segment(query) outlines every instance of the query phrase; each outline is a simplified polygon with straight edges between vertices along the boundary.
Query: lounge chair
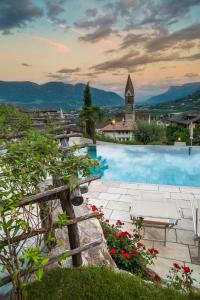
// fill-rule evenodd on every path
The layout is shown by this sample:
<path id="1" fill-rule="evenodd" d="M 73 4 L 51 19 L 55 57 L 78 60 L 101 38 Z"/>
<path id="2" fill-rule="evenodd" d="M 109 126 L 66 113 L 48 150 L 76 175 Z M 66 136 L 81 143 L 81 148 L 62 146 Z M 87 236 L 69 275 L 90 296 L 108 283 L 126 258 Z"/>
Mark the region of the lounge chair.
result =
<path id="1" fill-rule="evenodd" d="M 130 208 L 130 216 L 133 221 L 139 220 L 137 219 L 141 217 L 143 218 L 143 222 L 145 227 L 152 227 L 164 229 L 164 244 L 166 247 L 166 232 L 167 228 L 170 228 L 176 225 L 177 225 L 179 219 L 180 219 L 178 215 L 176 204 L 172 202 L 158 201 L 150 201 L 138 200 L 134 200 Z"/>

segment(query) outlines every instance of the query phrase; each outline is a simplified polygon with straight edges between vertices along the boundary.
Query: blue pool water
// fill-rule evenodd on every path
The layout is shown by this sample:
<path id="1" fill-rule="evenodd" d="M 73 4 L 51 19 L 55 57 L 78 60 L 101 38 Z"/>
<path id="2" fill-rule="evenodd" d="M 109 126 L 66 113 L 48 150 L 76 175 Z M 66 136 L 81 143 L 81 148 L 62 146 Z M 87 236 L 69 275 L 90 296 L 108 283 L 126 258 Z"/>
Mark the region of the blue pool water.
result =
<path id="1" fill-rule="evenodd" d="M 151 147 L 116 145 L 97 145 L 96 153 L 92 147 L 89 151 L 91 157 L 96 158 L 100 161 L 101 166 L 100 170 L 94 171 L 94 174 L 102 174 L 102 180 L 124 182 L 131 182 L 153 184 L 187 186 L 200 187 L 200 148 L 193 148 L 190 156 L 189 156 L 187 147 L 180 148 L 170 147 Z"/>

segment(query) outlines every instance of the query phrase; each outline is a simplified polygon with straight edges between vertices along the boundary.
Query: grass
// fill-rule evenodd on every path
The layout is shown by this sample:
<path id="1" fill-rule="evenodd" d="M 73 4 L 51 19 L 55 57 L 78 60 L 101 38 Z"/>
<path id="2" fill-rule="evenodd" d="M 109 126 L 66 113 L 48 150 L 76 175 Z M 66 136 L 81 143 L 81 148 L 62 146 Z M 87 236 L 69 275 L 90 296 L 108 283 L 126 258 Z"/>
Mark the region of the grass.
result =
<path id="1" fill-rule="evenodd" d="M 44 276 L 41 282 L 34 283 L 28 287 L 28 299 L 31 300 L 95 300 L 153 300 L 195 300 L 200 299 L 200 294 L 196 294 L 184 295 L 171 289 L 162 287 L 158 284 L 156 285 L 146 284 L 138 278 L 130 276 L 126 274 L 117 273 L 110 269 L 105 267 L 91 267 L 83 267 L 79 269 L 62 269 L 58 268 L 48 271 Z"/>

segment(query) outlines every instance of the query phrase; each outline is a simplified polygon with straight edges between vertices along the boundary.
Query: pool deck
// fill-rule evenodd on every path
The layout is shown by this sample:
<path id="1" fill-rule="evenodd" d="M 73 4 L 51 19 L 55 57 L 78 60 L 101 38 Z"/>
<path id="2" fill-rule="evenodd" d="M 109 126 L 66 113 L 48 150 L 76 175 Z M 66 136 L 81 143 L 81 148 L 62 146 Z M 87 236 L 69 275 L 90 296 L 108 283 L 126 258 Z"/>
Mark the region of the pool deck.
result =
<path id="1" fill-rule="evenodd" d="M 105 182 L 98 180 L 90 184 L 88 193 L 85 196 L 90 204 L 94 204 L 98 207 L 102 207 L 104 212 L 105 218 L 109 219 L 111 224 L 115 223 L 118 219 L 124 222 L 124 230 L 131 232 L 133 227 L 130 217 L 130 205 L 133 200 L 142 201 L 141 195 L 145 195 L 149 202 L 155 201 L 155 192 L 161 194 L 163 197 L 164 201 L 174 202 L 180 219 L 177 225 L 167 230 L 167 242 L 165 247 L 163 241 L 164 235 L 164 230 L 156 228 L 145 228 L 143 243 L 149 248 L 154 247 L 158 249 L 159 253 L 154 265 L 150 267 L 162 277 L 166 279 L 166 276 L 170 268 L 174 262 L 187 265 L 194 270 L 193 277 L 198 281 L 194 284 L 200 286 L 200 265 L 194 262 L 193 258 L 197 256 L 197 245 L 194 239 L 194 231 L 191 206 L 191 201 L 200 201 L 200 188 L 170 186 L 132 183 Z"/>

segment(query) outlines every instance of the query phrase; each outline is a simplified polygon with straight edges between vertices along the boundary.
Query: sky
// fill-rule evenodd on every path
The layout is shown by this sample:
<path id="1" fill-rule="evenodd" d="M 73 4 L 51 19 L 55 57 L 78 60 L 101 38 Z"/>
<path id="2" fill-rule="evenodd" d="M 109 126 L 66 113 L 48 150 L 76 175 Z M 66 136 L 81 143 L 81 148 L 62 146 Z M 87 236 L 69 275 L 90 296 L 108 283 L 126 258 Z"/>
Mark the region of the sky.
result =
<path id="1" fill-rule="evenodd" d="M 123 96 L 127 77 L 130 72 L 135 89 L 135 97 L 138 102 L 152 95 L 155 95 L 167 90 L 168 86 L 200 81 L 200 0 L 0 0 L 0 80 L 11 81 L 32 81 L 40 84 L 50 81 L 60 81 L 74 84 L 80 82 L 85 83 L 89 81 L 91 86 L 115 92 Z"/>

